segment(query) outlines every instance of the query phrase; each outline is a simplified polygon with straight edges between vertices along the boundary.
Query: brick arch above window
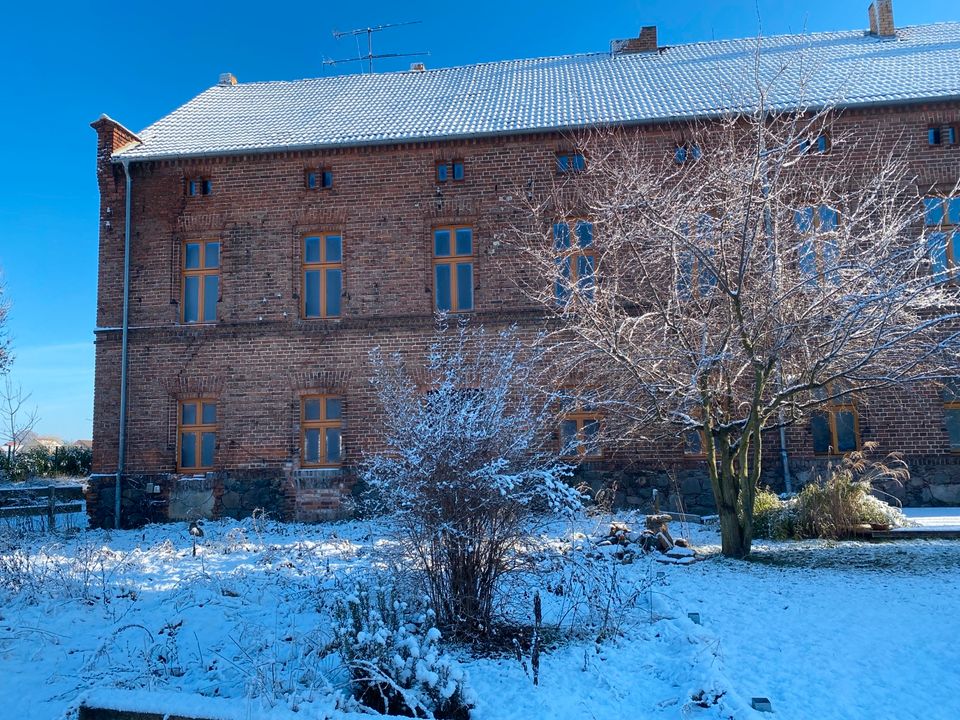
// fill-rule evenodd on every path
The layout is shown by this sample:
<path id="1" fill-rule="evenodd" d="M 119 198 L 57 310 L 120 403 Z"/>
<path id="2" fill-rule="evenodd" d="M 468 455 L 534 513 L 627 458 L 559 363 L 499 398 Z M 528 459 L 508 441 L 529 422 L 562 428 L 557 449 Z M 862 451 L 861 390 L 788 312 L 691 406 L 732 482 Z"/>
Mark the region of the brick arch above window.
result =
<path id="1" fill-rule="evenodd" d="M 161 379 L 161 383 L 169 395 L 177 400 L 192 399 L 202 397 L 217 397 L 222 393 L 225 381 L 224 377 L 220 375 L 183 373 L 175 377 Z"/>
<path id="2" fill-rule="evenodd" d="M 349 387 L 353 372 L 349 370 L 311 370 L 292 373 L 289 378 L 291 389 L 301 394 L 343 394 L 347 387 Z"/>

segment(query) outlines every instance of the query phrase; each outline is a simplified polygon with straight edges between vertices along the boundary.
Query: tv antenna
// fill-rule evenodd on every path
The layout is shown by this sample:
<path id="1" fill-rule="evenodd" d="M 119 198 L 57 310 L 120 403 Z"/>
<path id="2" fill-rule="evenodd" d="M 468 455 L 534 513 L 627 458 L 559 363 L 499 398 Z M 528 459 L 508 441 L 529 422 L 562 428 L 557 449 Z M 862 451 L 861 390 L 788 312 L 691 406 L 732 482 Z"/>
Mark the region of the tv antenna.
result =
<path id="1" fill-rule="evenodd" d="M 373 73 L 373 61 L 377 59 L 428 55 L 428 52 L 395 53 L 389 53 L 373 54 L 373 34 L 391 28 L 418 24 L 423 21 L 416 20 L 407 22 L 386 24 L 344 31 L 333 31 L 334 38 L 338 40 L 347 36 L 352 36 L 356 38 L 358 54 L 357 58 L 333 59 L 324 60 L 324 65 L 336 65 L 346 63 L 368 61 L 368 72 Z M 361 54 L 360 45 L 360 36 L 365 34 L 367 38 L 367 54 Z"/>

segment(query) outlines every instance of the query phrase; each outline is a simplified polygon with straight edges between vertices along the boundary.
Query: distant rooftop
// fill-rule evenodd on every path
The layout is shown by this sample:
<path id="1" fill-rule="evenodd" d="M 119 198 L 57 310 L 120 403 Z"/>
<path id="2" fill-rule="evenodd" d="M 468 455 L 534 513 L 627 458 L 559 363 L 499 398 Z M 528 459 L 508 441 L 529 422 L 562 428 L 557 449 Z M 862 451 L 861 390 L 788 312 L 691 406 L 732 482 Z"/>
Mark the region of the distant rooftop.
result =
<path id="1" fill-rule="evenodd" d="M 629 54 L 602 53 L 486 63 L 444 69 L 338 76 L 292 81 L 232 84 L 232 77 L 207 90 L 138 134 L 142 142 L 118 151 L 113 157 L 143 160 L 489 136 L 690 119 L 752 109 L 756 105 L 755 70 L 757 38 L 694 43 Z M 878 37 L 861 30 L 767 37 L 760 41 L 760 80 L 770 88 L 769 103 L 778 110 L 834 104 L 845 107 L 960 99 L 960 22 L 898 28 L 894 37 Z"/>

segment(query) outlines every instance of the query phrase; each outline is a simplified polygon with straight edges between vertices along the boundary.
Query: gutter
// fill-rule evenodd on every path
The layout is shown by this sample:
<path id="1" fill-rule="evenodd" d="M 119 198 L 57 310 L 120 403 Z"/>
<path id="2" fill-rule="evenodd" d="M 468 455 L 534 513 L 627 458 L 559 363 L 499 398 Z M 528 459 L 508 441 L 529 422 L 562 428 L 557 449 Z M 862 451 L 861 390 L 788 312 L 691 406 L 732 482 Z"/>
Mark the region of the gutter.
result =
<path id="1" fill-rule="evenodd" d="M 336 141 L 246 147 L 240 146 L 209 151 L 137 153 L 135 147 L 119 151 L 110 158 L 113 163 L 138 162 L 258 155 L 283 152 L 319 151 L 334 149 L 361 148 L 394 145 L 411 145 L 430 142 L 451 142 L 467 140 L 543 134 L 566 133 L 617 128 L 629 128 L 715 120 L 748 114 L 756 108 L 742 107 L 722 110 L 694 111 L 666 116 L 627 120 L 616 120 L 588 123 L 557 124 L 549 126 L 455 133 L 444 135 L 427 134 L 412 136 L 364 140 Z M 901 107 L 934 103 L 960 102 L 960 94 L 953 93 L 946 95 L 934 95 L 922 97 L 906 97 L 846 102 L 809 104 L 799 108 L 784 103 L 772 104 L 767 111 L 775 113 L 797 111 L 816 113 L 827 110 L 839 111 L 886 107 Z"/>
<path id="2" fill-rule="evenodd" d="M 120 529 L 121 503 L 121 478 L 125 469 L 126 443 L 128 350 L 129 312 L 131 229 L 132 179 L 129 166 L 130 160 L 123 157 L 120 161 L 123 167 L 125 176 L 124 254 L 124 265 L 121 355 L 121 368 L 117 470 L 115 478 L 115 528 Z"/>

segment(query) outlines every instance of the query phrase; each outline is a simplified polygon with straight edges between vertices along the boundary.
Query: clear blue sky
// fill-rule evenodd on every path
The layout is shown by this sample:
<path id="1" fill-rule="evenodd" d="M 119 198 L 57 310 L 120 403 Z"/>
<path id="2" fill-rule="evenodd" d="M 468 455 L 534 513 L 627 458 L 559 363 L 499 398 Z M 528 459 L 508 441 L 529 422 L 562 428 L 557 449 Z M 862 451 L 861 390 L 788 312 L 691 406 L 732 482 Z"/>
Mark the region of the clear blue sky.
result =
<path id="1" fill-rule="evenodd" d="M 323 59 L 356 56 L 356 46 L 350 38 L 335 42 L 331 30 L 421 19 L 422 24 L 380 33 L 375 39 L 376 52 L 429 51 L 428 66 L 437 67 L 493 60 L 606 50 L 610 39 L 634 36 L 641 25 L 657 24 L 662 44 L 757 35 L 761 20 L 763 34 L 865 28 L 868 0 L 777 2 L 769 0 L 626 0 L 525 2 L 505 0 L 422 2 L 264 2 L 194 0 L 157 3 L 113 2 L 27 2 L 7 3 L 0 29 L 0 64 L 4 69 L 1 119 L 5 170 L 0 176 L 0 262 L 12 308 L 9 328 L 17 355 L 12 374 L 30 391 L 42 417 L 38 431 L 71 439 L 91 437 L 98 215 L 94 133 L 88 124 L 105 112 L 136 132 L 216 82 L 219 72 L 231 71 L 242 81 L 290 79 L 357 71 L 357 66 L 324 67 Z M 897 25 L 960 19 L 956 0 L 894 1 Z M 411 58 L 379 61 L 378 70 L 404 69 Z"/>

